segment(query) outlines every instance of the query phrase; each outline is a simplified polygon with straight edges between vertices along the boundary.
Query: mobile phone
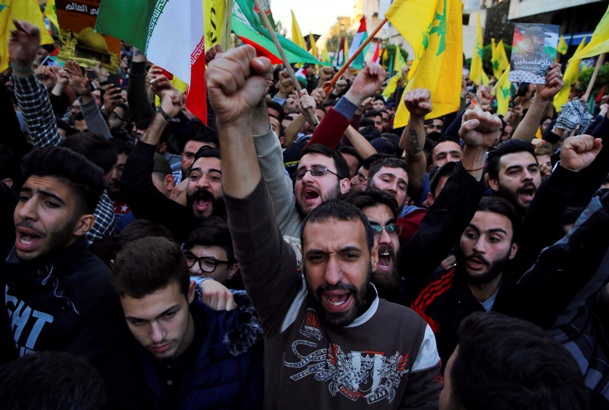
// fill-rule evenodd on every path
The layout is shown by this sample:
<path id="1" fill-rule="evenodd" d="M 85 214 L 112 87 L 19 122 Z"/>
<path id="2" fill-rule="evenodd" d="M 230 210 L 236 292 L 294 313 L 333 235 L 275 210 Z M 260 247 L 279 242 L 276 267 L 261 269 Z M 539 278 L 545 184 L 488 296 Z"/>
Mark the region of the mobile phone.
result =
<path id="1" fill-rule="evenodd" d="M 115 74 L 109 74 L 108 77 L 108 83 L 113 85 L 114 87 L 119 88 L 121 87 L 121 79 L 119 75 Z"/>
<path id="2" fill-rule="evenodd" d="M 97 78 L 95 72 L 92 70 L 87 70 L 86 72 L 86 76 L 88 79 L 95 80 Z"/>

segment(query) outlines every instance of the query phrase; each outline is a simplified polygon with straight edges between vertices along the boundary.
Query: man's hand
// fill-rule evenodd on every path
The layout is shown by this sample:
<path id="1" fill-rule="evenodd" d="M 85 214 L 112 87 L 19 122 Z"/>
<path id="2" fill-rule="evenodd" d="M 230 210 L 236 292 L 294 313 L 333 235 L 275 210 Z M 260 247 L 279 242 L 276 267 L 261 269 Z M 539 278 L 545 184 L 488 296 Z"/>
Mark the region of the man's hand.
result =
<path id="1" fill-rule="evenodd" d="M 412 116 L 419 117 L 423 118 L 432 111 L 433 107 L 432 106 L 430 90 L 422 88 L 418 88 L 407 92 L 404 96 L 404 100 L 406 107 Z"/>
<path id="2" fill-rule="evenodd" d="M 564 83 L 560 63 L 552 63 L 548 72 L 546 75 L 546 84 L 537 86 L 536 94 L 544 101 L 548 102 L 552 100 L 557 93 L 564 87 Z"/>
<path id="3" fill-rule="evenodd" d="M 104 110 L 108 115 L 114 111 L 117 106 L 122 100 L 121 92 L 120 88 L 113 86 L 114 85 L 109 85 L 105 92 L 103 96 L 103 102 Z"/>
<path id="4" fill-rule="evenodd" d="M 171 83 L 163 73 L 163 70 L 160 66 L 152 65 L 149 70 L 147 74 L 147 79 L 149 83 L 151 89 L 156 95 L 160 97 L 161 92 L 164 90 L 171 90 L 173 87 Z"/>
<path id="5" fill-rule="evenodd" d="M 349 101 L 359 106 L 367 97 L 370 97 L 378 93 L 386 76 L 386 71 L 378 64 L 373 63 L 365 66 L 355 78 L 351 86 L 345 95 Z"/>
<path id="6" fill-rule="evenodd" d="M 159 96 L 161 101 L 160 105 L 164 112 L 173 117 L 177 116 L 183 108 L 183 101 L 182 94 L 177 90 L 172 88 L 170 89 L 164 89 L 161 91 Z"/>
<path id="7" fill-rule="evenodd" d="M 69 83 L 71 87 L 77 95 L 82 96 L 91 96 L 91 90 L 90 79 L 83 76 L 82 71 L 78 63 L 73 63 L 73 66 L 70 67 L 64 66 L 64 70 L 70 75 L 70 79 Z"/>
<path id="8" fill-rule="evenodd" d="M 368 98 L 364 99 L 358 107 L 356 111 L 356 115 L 361 115 L 367 111 L 368 110 L 372 108 L 373 98 L 374 97 L 366 97 Z"/>
<path id="9" fill-rule="evenodd" d="M 252 109 L 265 97 L 267 82 L 271 77 L 272 64 L 266 57 L 256 57 L 256 50 L 251 46 L 246 45 L 230 50 L 216 57 L 210 64 L 206 72 L 206 80 L 210 101 L 216 113 L 216 122 L 226 125 L 248 118 L 251 114 Z"/>
<path id="10" fill-rule="evenodd" d="M 46 90 L 52 90 L 56 83 L 57 79 L 57 70 L 52 67 L 48 66 L 38 66 L 35 71 L 36 76 L 41 83 L 48 89 Z"/>
<path id="11" fill-rule="evenodd" d="M 225 286 L 214 280 L 204 280 L 201 284 L 202 294 L 201 301 L 215 311 L 220 311 L 224 310 L 229 311 L 238 308 L 233 295 Z"/>
<path id="12" fill-rule="evenodd" d="M 207 50 L 205 56 L 207 66 L 216 56 L 217 55 L 223 52 L 222 48 L 220 45 L 216 45 Z"/>
<path id="13" fill-rule="evenodd" d="M 14 19 L 12 20 L 15 25 L 15 30 L 11 30 L 11 35 L 9 41 L 9 54 L 11 62 L 17 66 L 23 68 L 29 68 L 33 62 L 40 44 L 40 33 L 37 27 L 25 21 L 20 22 Z"/>
<path id="14" fill-rule="evenodd" d="M 463 122 L 458 134 L 463 140 L 466 146 L 483 148 L 486 150 L 494 146 L 500 136 L 501 120 L 497 116 L 487 112 L 472 110 L 467 110 L 463 116 Z"/>
<path id="15" fill-rule="evenodd" d="M 602 149 L 602 140 L 599 138 L 595 138 L 590 135 L 584 134 L 567 138 L 562 145 L 560 159 L 560 166 L 566 169 L 574 172 L 578 172 L 590 165 Z"/>

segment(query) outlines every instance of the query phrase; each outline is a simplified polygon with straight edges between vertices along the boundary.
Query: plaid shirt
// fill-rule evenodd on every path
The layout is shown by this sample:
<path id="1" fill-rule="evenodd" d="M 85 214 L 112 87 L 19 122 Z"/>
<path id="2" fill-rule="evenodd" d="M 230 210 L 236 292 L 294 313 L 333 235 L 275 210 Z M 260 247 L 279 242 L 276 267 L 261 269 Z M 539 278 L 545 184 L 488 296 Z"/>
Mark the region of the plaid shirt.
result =
<path id="1" fill-rule="evenodd" d="M 33 145 L 41 148 L 49 146 L 57 146 L 61 143 L 62 138 L 58 131 L 55 117 L 46 87 L 34 75 L 23 78 L 18 78 L 13 75 L 14 93 L 19 105 L 21 111 Z"/>
<path id="2" fill-rule="evenodd" d="M 578 100 L 573 100 L 562 106 L 561 110 L 557 119 L 554 129 L 564 129 L 569 135 L 579 124 L 579 132 L 582 133 L 587 129 L 590 124 L 593 117 L 584 110 L 582 103 Z"/>
<path id="3" fill-rule="evenodd" d="M 62 138 L 58 131 L 56 121 L 46 87 L 34 76 L 19 78 L 13 76 L 15 94 L 27 128 L 30 134 L 32 145 L 41 148 L 60 145 Z M 104 189 L 94 213 L 96 219 L 94 225 L 86 235 L 89 245 L 96 241 L 114 233 L 116 221 L 112 202 Z"/>

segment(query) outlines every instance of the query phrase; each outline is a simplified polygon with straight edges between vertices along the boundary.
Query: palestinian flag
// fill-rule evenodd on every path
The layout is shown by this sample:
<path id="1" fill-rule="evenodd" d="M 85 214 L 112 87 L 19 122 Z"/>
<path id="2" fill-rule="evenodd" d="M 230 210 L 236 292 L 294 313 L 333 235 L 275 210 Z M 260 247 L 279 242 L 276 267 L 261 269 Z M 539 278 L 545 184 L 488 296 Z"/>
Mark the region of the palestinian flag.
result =
<path id="1" fill-rule="evenodd" d="M 365 16 L 360 19 L 360 25 L 354 37 L 348 52 L 348 60 L 352 57 L 363 43 L 368 39 Z M 363 67 L 365 54 L 367 53 L 368 47 L 367 45 L 358 56 L 355 58 L 351 64 L 351 66 L 357 69 L 361 70 Z"/>
<path id="2" fill-rule="evenodd" d="M 204 26 L 202 1 L 177 2 L 166 0 L 101 0 L 96 25 L 96 31 L 118 38 L 140 49 L 152 63 L 162 67 L 189 85 L 189 89 L 186 107 L 203 122 L 207 122 L 206 90 L 204 73 L 205 69 Z"/>

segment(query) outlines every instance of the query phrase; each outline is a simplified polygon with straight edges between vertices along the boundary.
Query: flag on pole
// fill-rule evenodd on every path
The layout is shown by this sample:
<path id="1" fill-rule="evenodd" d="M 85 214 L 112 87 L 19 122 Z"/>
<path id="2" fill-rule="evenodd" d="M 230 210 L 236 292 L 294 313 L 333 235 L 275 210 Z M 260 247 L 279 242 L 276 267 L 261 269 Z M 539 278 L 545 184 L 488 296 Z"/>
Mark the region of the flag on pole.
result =
<path id="1" fill-rule="evenodd" d="M 299 46 L 300 47 L 305 50 L 307 50 L 306 42 L 302 34 L 294 13 L 292 9 L 291 11 L 292 21 L 292 42 Z"/>
<path id="2" fill-rule="evenodd" d="M 271 35 L 265 28 L 258 15 L 254 10 L 254 5 L 253 0 L 234 0 L 234 5 L 232 11 L 232 29 L 240 40 L 255 47 L 259 56 L 264 56 L 270 59 L 272 64 L 281 64 L 283 61 L 272 39 Z M 305 63 L 320 64 L 320 62 L 309 53 L 291 41 L 276 32 L 277 38 L 283 49 L 289 62 L 292 63 Z"/>
<path id="3" fill-rule="evenodd" d="M 425 50 L 428 46 L 430 27 L 434 20 L 434 16 L 437 1 L 443 0 L 395 0 L 384 14 L 389 21 L 400 33 L 413 49 L 414 53 L 414 61 L 410 73 L 414 74 Z"/>
<path id="4" fill-rule="evenodd" d="M 557 52 L 558 52 L 563 55 L 565 55 L 566 54 L 568 50 L 568 46 L 565 40 L 564 35 L 561 35 L 557 46 Z"/>
<path id="5" fill-rule="evenodd" d="M 503 73 L 498 80 L 495 88 L 497 101 L 497 114 L 504 115 L 508 112 L 510 99 L 511 99 L 511 89 L 512 85 L 509 79 L 509 66 Z"/>
<path id="6" fill-rule="evenodd" d="M 205 49 L 209 49 L 218 44 L 222 44 L 224 26 L 225 20 L 227 17 L 226 0 L 203 0 L 203 12 L 205 19 Z"/>
<path id="7" fill-rule="evenodd" d="M 10 31 L 16 28 L 11 20 L 15 19 L 20 21 L 24 20 L 38 27 L 40 31 L 41 44 L 53 44 L 53 39 L 45 27 L 43 15 L 37 0 L 5 0 L 0 2 L 0 72 L 5 71 L 9 65 L 9 55 L 8 44 L 10 37 Z"/>
<path id="8" fill-rule="evenodd" d="M 419 5 L 426 9 L 429 4 L 433 4 L 432 18 L 424 23 L 425 34 L 421 43 L 422 47 L 415 53 L 415 60 L 410 69 L 411 76 L 407 86 L 405 92 L 419 87 L 429 89 L 432 96 L 433 110 L 426 118 L 434 118 L 457 111 L 460 106 L 460 98 L 462 75 L 462 4 L 460 0 L 426 0 Z M 392 14 L 399 23 L 403 19 L 414 24 L 419 24 L 420 15 L 418 11 L 409 8 L 418 1 L 409 0 L 408 2 L 395 2 L 391 7 L 402 5 L 406 9 L 396 8 Z M 399 128 L 408 124 L 409 114 L 402 99 L 399 104 L 394 123 L 394 127 Z M 403 11 L 412 10 L 411 16 Z M 405 33 L 401 33 L 405 38 Z"/>
<path id="9" fill-rule="evenodd" d="M 372 58 L 371 62 L 376 64 L 380 64 L 380 42 L 379 40 L 376 44 L 375 50 Z"/>
<path id="10" fill-rule="evenodd" d="M 207 124 L 207 114 L 205 72 L 204 27 L 203 1 L 195 1 L 184 4 L 159 0 L 152 1 L 146 0 L 104 0 L 100 5 L 96 26 L 96 31 L 124 40 L 143 51 L 149 61 L 162 67 L 189 85 L 189 89 L 186 108 L 202 121 Z M 135 20 L 132 16 L 139 16 Z"/>
<path id="11" fill-rule="evenodd" d="M 500 40 L 498 44 L 497 45 L 497 49 L 499 60 L 499 69 L 502 73 L 503 72 L 508 68 L 510 67 L 510 61 L 507 56 L 504 45 L 503 40 Z"/>
<path id="12" fill-rule="evenodd" d="M 322 62 L 327 63 L 331 63 L 331 60 L 328 53 L 327 45 L 324 45 L 324 48 L 322 52 Z"/>
<path id="13" fill-rule="evenodd" d="M 311 54 L 317 59 L 319 59 L 319 56 L 317 46 L 314 37 L 311 32 L 309 32 L 309 36 L 310 50 Z"/>
<path id="14" fill-rule="evenodd" d="M 402 68 L 406 66 L 406 62 L 405 62 L 400 50 L 400 46 L 396 46 L 393 71 L 397 72 L 398 76 L 402 74 Z"/>
<path id="15" fill-rule="evenodd" d="M 477 28 L 475 41 L 472 55 L 470 73 L 470 78 L 475 84 L 479 86 L 483 84 L 483 76 L 484 74 L 482 60 L 483 50 L 483 43 L 482 30 L 480 18 L 480 12 L 477 15 Z"/>
<path id="16" fill-rule="evenodd" d="M 351 44 L 348 54 L 348 58 L 351 58 L 368 37 L 365 17 L 363 15 L 360 20 L 360 24 Z M 366 46 L 363 51 L 359 54 L 357 56 L 351 64 L 351 66 L 357 69 L 362 70 L 364 63 L 364 58 L 368 48 L 368 46 Z"/>
<path id="17" fill-rule="evenodd" d="M 344 39 L 343 48 L 343 60 L 341 65 L 343 65 L 347 62 L 348 58 L 348 53 L 349 47 L 348 42 L 348 38 L 346 38 Z"/>
<path id="18" fill-rule="evenodd" d="M 578 60 L 595 56 L 609 52 L 609 7 L 595 29 L 588 45 L 583 49 L 579 51 L 576 51 L 569 61 Z"/>
<path id="19" fill-rule="evenodd" d="M 398 81 L 402 78 L 402 74 L 398 73 L 389 79 L 387 84 L 382 93 L 386 100 L 394 93 L 397 88 Z"/>
<path id="20" fill-rule="evenodd" d="M 55 0 L 48 0 L 45 6 L 44 13 L 44 14 L 49 21 L 59 30 L 59 26 L 57 18 Z"/>
<path id="21" fill-rule="evenodd" d="M 574 86 L 577 81 L 579 75 L 581 60 L 571 58 L 568 64 L 563 77 L 564 85 L 562 89 L 558 92 L 554 98 L 553 103 L 556 112 L 561 112 L 562 106 L 568 102 L 572 87 Z M 576 55 L 584 49 L 586 43 L 584 38 L 579 45 L 575 53 Z"/>

